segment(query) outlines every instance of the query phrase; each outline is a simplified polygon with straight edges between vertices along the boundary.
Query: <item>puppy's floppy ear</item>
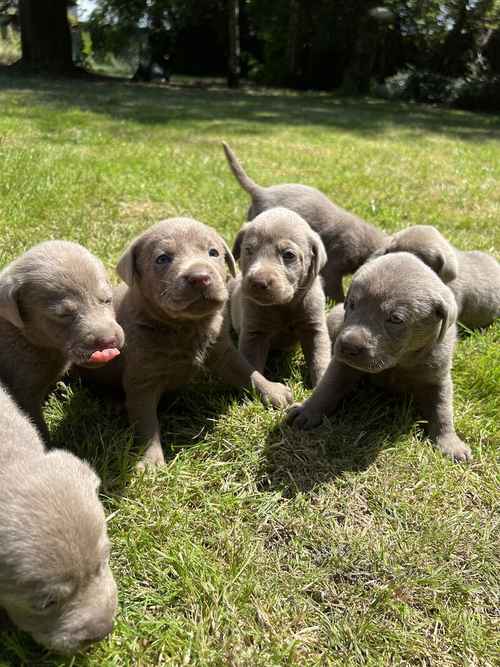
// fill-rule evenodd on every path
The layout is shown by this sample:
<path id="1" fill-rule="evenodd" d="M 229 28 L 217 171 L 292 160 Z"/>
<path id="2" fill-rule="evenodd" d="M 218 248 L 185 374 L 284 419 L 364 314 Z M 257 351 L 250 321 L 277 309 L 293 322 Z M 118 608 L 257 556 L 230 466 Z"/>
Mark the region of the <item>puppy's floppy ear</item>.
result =
<path id="1" fill-rule="evenodd" d="M 228 267 L 231 275 L 233 278 L 236 277 L 237 270 L 236 263 L 235 259 L 229 247 L 226 242 L 222 239 L 224 247 L 225 253 L 225 260 Z"/>
<path id="2" fill-rule="evenodd" d="M 441 295 L 438 299 L 436 305 L 436 315 L 442 320 L 440 330 L 438 336 L 438 342 L 441 342 L 444 338 L 449 327 L 455 324 L 458 314 L 458 309 L 455 298 L 450 289 L 444 288 Z"/>
<path id="3" fill-rule="evenodd" d="M 238 261 L 241 255 L 241 248 L 244 238 L 245 234 L 248 230 L 251 223 L 247 222 L 240 229 L 237 235 L 233 244 L 232 254 L 235 260 Z"/>
<path id="4" fill-rule="evenodd" d="M 137 259 L 139 240 L 135 239 L 128 247 L 121 257 L 116 267 L 116 270 L 119 276 L 129 287 L 133 285 L 137 272 Z"/>
<path id="5" fill-rule="evenodd" d="M 308 235 L 311 255 L 311 259 L 304 288 L 305 289 L 309 289 L 309 288 L 325 265 L 328 259 L 324 245 L 319 235 L 311 229 Z"/>
<path id="6" fill-rule="evenodd" d="M 0 275 L 0 316 L 7 320 L 16 327 L 20 329 L 24 328 L 24 323 L 20 314 L 18 301 L 20 284 L 9 273 L 4 272 L 4 274 Z"/>

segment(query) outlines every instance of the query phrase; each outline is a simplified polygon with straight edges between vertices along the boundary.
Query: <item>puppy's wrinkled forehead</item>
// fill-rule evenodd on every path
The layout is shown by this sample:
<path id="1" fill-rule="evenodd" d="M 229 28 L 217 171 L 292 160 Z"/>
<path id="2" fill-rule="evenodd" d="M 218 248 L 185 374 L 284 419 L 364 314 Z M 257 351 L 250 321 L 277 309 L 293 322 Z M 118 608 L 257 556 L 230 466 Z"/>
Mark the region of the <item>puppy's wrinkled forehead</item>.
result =
<path id="1" fill-rule="evenodd" d="M 36 287 L 38 295 L 74 297 L 80 299 L 86 295 L 94 295 L 103 291 L 109 291 L 106 273 L 101 262 L 83 247 L 73 243 L 58 241 L 52 241 L 40 244 L 29 251 L 23 256 L 17 270 L 17 275 L 25 285 Z"/>
<path id="2" fill-rule="evenodd" d="M 148 250 L 153 251 L 158 248 L 178 254 L 195 254 L 197 251 L 205 253 L 208 248 L 213 247 L 222 248 L 222 240 L 216 232 L 205 224 L 189 218 L 173 218 L 164 220 L 156 224 L 144 234 L 143 239 L 145 246 Z"/>
<path id="3" fill-rule="evenodd" d="M 287 209 L 281 208 L 276 208 L 265 212 L 256 217 L 252 222 L 245 237 L 245 242 L 253 244 L 271 244 L 280 242 L 282 240 L 288 240 L 293 242 L 300 247 L 307 247 L 307 241 L 310 230 L 309 225 L 297 214 Z"/>
<path id="4" fill-rule="evenodd" d="M 350 293 L 354 297 L 366 297 L 381 302 L 402 299 L 407 300 L 410 295 L 438 291 L 442 285 L 441 281 L 430 268 L 412 254 L 404 252 L 398 252 L 382 256 L 362 266 L 354 275 Z"/>

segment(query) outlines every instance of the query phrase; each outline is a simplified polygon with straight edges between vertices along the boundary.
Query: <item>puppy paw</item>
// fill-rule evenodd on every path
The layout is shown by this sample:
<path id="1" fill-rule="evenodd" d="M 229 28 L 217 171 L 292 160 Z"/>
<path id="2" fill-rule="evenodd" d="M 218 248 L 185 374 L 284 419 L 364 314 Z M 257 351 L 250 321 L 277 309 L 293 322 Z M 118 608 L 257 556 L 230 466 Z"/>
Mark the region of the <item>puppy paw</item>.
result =
<path id="1" fill-rule="evenodd" d="M 286 386 L 280 383 L 269 382 L 265 392 L 263 393 L 262 397 L 265 404 L 269 404 L 277 408 L 285 408 L 292 404 L 293 400 L 293 396 L 291 390 Z"/>
<path id="2" fill-rule="evenodd" d="M 437 444 L 438 448 L 446 455 L 458 462 L 464 462 L 471 461 L 473 457 L 470 448 L 455 434 L 450 434 L 439 438 Z"/>
<path id="3" fill-rule="evenodd" d="M 150 446 L 146 451 L 143 457 L 136 465 L 136 469 L 138 472 L 142 472 L 163 466 L 165 463 L 163 452 L 161 446 Z"/>
<path id="4" fill-rule="evenodd" d="M 324 416 L 310 413 L 308 411 L 305 403 L 301 404 L 297 403 L 290 408 L 287 413 L 286 422 L 288 425 L 298 429 L 305 430 L 313 429 L 321 424 Z"/>

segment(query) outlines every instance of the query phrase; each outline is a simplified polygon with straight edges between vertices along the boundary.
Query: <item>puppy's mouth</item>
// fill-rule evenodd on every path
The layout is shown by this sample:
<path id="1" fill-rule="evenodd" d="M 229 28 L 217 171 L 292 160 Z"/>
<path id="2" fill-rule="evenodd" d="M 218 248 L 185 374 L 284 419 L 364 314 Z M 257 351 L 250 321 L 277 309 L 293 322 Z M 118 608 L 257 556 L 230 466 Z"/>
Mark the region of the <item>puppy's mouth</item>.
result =
<path id="1" fill-rule="evenodd" d="M 285 292 L 273 290 L 264 290 L 247 286 L 243 286 L 243 294 L 249 299 L 258 305 L 265 306 L 270 306 L 285 305 L 291 302 L 294 296 L 294 292 L 293 290 Z"/>
<path id="2" fill-rule="evenodd" d="M 390 362 L 386 359 L 379 358 L 361 359 L 354 359 L 348 356 L 336 353 L 335 358 L 342 363 L 362 372 L 373 374 L 377 374 L 392 367 L 395 364 Z"/>
<path id="3" fill-rule="evenodd" d="M 170 299 L 163 307 L 176 317 L 202 317 L 218 310 L 224 305 L 227 299 L 227 294 L 223 293 L 202 293 L 191 299 L 174 300 Z"/>
<path id="4" fill-rule="evenodd" d="M 94 350 L 93 352 L 85 352 L 77 353 L 73 352 L 74 361 L 77 365 L 89 368 L 95 368 L 100 367 L 108 363 L 120 355 L 120 349 L 112 347 L 114 348 L 107 348 Z"/>

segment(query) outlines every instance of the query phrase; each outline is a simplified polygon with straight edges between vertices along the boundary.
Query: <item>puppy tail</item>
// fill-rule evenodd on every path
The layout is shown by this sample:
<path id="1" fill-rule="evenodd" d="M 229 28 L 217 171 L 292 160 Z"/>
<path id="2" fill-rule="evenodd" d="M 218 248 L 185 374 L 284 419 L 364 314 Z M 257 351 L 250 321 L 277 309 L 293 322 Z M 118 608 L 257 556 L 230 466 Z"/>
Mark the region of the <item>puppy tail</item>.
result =
<path id="1" fill-rule="evenodd" d="M 239 183 L 240 183 L 241 187 L 253 197 L 259 193 L 263 188 L 254 182 L 246 173 L 231 148 L 224 142 L 222 142 L 223 147 L 227 161 L 232 172 Z"/>

